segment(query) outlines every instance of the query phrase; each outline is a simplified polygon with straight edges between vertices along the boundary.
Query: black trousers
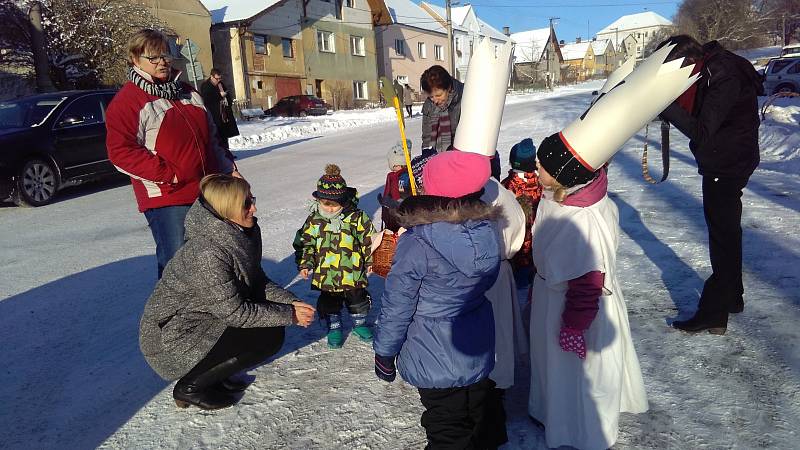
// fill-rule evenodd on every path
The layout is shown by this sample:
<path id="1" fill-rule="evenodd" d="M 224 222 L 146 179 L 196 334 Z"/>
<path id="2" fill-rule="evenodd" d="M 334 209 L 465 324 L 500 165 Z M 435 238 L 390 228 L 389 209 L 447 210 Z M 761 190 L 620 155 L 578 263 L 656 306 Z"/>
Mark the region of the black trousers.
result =
<path id="1" fill-rule="evenodd" d="M 741 201 L 742 191 L 748 182 L 748 178 L 723 178 L 704 176 L 702 184 L 704 214 L 708 230 L 710 260 L 713 273 L 705 283 L 699 305 L 698 311 L 704 314 L 727 317 L 727 313 L 732 306 L 741 301 L 744 292 L 742 278 L 742 231 L 741 227 L 742 205 Z"/>
<path id="2" fill-rule="evenodd" d="M 495 383 L 487 378 L 474 384 L 462 387 L 441 389 L 418 388 L 420 399 L 426 410 L 422 413 L 421 424 L 425 429 L 428 442 L 426 449 L 430 450 L 451 449 L 494 449 L 507 441 L 504 411 L 501 418 L 497 413 L 497 401 L 503 402 L 495 387 Z M 502 402 L 499 407 L 502 411 Z"/>
<path id="3" fill-rule="evenodd" d="M 322 291 L 317 301 L 317 310 L 321 317 L 330 314 L 340 314 L 343 304 L 346 305 L 350 314 L 366 314 L 370 311 L 371 298 L 366 288 L 359 288 L 340 292 L 334 292 Z"/>
<path id="4" fill-rule="evenodd" d="M 235 357 L 238 361 L 237 365 L 231 368 L 231 373 L 220 373 L 219 380 L 212 380 L 207 384 L 213 384 L 226 378 L 240 371 L 261 363 L 279 351 L 283 344 L 285 336 L 285 327 L 239 328 L 228 327 L 209 353 L 187 374 L 180 380 L 189 382 L 198 376 L 207 372 L 211 369 Z"/>
<path id="5" fill-rule="evenodd" d="M 412 105 L 410 104 L 406 104 L 405 107 L 409 117 L 413 116 L 412 115 Z"/>

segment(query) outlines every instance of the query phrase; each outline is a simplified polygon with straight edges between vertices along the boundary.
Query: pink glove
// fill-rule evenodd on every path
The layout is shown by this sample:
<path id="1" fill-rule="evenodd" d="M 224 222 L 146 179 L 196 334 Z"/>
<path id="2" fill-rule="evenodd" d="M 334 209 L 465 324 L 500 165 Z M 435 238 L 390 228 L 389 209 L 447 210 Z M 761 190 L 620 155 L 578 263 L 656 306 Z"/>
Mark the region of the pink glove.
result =
<path id="1" fill-rule="evenodd" d="M 574 352 L 582 360 L 586 358 L 586 346 L 585 339 L 582 332 L 579 330 L 565 326 L 562 326 L 560 331 L 559 342 L 561 348 L 566 352 Z"/>

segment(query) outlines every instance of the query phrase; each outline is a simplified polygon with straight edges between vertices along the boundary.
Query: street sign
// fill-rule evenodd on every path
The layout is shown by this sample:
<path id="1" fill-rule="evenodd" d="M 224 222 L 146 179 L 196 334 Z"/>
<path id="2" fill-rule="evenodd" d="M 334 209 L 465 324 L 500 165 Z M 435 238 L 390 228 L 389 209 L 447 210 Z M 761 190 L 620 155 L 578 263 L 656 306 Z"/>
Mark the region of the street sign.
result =
<path id="1" fill-rule="evenodd" d="M 193 64 L 186 64 L 187 77 L 192 81 L 197 80 L 201 80 L 205 78 L 202 67 L 201 62 L 197 61 Z"/>
<path id="2" fill-rule="evenodd" d="M 202 67 L 197 58 L 200 49 L 199 46 L 187 38 L 181 48 L 180 53 L 188 62 L 186 65 L 187 76 L 193 83 L 197 90 L 197 80 L 200 80 L 204 78 Z"/>
<path id="3" fill-rule="evenodd" d="M 187 38 L 185 42 L 181 47 L 180 53 L 185 58 L 190 61 L 196 59 L 200 49 L 194 42 Z"/>

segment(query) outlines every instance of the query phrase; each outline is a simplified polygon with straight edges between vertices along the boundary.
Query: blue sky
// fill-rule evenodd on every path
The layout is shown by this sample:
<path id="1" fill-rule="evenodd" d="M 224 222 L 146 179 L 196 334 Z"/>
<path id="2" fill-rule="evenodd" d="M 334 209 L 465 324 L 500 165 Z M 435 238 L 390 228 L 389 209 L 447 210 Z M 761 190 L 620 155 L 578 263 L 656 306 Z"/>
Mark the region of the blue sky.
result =
<path id="1" fill-rule="evenodd" d="M 531 29 L 548 27 L 548 17 L 561 17 L 556 21 L 556 33 L 559 38 L 571 43 L 578 36 L 587 39 L 587 22 L 590 38 L 600 30 L 610 24 L 620 16 L 642 12 L 646 10 L 653 11 L 672 21 L 680 1 L 648 0 L 489 0 L 476 0 L 471 2 L 480 18 L 502 32 L 502 26 L 510 26 L 512 33 Z M 444 6 L 444 0 L 427 0 L 434 4 Z M 462 0 L 461 5 L 468 3 Z"/>

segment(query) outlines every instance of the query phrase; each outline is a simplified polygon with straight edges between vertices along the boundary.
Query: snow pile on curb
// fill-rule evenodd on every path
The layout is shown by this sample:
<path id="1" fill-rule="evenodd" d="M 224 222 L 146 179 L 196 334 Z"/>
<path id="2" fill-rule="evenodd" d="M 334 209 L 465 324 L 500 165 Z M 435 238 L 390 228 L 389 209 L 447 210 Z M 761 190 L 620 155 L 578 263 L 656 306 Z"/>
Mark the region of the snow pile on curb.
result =
<path id="1" fill-rule="evenodd" d="M 230 139 L 230 145 L 233 150 L 260 147 L 266 144 L 293 138 L 311 135 L 318 135 L 333 130 L 350 129 L 372 124 L 389 122 L 396 119 L 395 111 L 391 107 L 373 110 L 363 111 L 341 111 L 327 116 L 298 118 L 267 118 L 252 122 L 239 122 L 240 135 Z"/>
<path id="2" fill-rule="evenodd" d="M 772 106 L 767 109 L 765 118 L 760 127 L 759 142 L 762 162 L 780 162 L 782 171 L 791 173 L 800 171 L 800 98 L 778 99 Z"/>

